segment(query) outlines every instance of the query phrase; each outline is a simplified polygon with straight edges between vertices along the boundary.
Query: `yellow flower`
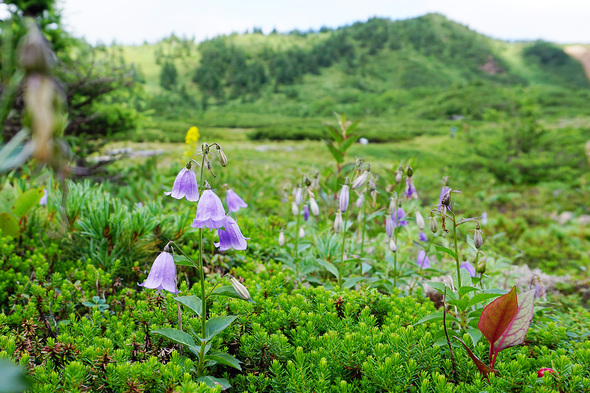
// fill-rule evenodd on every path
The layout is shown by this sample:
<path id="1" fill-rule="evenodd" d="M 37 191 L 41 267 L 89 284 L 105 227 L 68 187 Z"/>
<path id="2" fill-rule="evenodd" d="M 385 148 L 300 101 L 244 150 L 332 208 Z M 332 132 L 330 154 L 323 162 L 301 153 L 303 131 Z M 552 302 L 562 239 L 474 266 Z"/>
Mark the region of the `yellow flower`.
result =
<path id="1" fill-rule="evenodd" d="M 188 129 L 185 139 L 185 143 L 188 145 L 196 144 L 198 142 L 200 135 L 198 128 L 194 126 Z"/>

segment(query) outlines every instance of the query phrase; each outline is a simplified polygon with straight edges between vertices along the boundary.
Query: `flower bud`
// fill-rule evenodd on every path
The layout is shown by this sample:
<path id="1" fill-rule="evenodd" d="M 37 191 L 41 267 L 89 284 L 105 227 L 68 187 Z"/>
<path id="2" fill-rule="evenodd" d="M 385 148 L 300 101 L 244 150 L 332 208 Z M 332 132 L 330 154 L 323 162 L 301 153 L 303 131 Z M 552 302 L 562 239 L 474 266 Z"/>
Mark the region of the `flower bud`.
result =
<path id="1" fill-rule="evenodd" d="M 21 42 L 22 42 L 21 46 L 19 49 L 20 59 L 20 63 L 23 69 L 28 73 L 32 73 L 49 74 L 52 66 L 55 62 L 55 54 L 52 52 L 46 39 L 43 35 L 33 18 L 27 18 L 27 24 L 28 32 Z"/>
<path id="2" fill-rule="evenodd" d="M 303 227 L 300 227 L 299 230 L 299 238 L 304 238 L 305 236 L 305 232 Z"/>
<path id="3" fill-rule="evenodd" d="M 474 240 L 474 246 L 478 249 L 480 249 L 483 243 L 483 240 L 481 234 L 481 230 L 476 229 L 475 232 L 473 242 Z"/>
<path id="4" fill-rule="evenodd" d="M 485 256 L 484 256 L 477 261 L 476 271 L 481 274 L 484 274 L 486 271 L 486 262 L 487 260 Z"/>
<path id="5" fill-rule="evenodd" d="M 420 230 L 423 230 L 425 226 L 425 222 L 420 212 L 418 210 L 416 213 L 416 222 Z"/>
<path id="6" fill-rule="evenodd" d="M 431 232 L 436 233 L 438 229 L 438 226 L 436 218 L 434 215 L 431 215 L 430 220 L 430 228 Z"/>
<path id="7" fill-rule="evenodd" d="M 309 199 L 309 203 L 311 211 L 314 216 L 318 216 L 319 214 L 319 208 L 315 198 L 312 197 Z"/>
<path id="8" fill-rule="evenodd" d="M 396 202 L 394 198 L 392 196 L 390 199 L 390 203 L 388 209 L 388 213 L 389 215 L 393 215 L 396 210 L 397 210 L 396 206 Z"/>
<path id="9" fill-rule="evenodd" d="M 319 188 L 319 171 L 314 177 L 312 181 L 311 188 L 315 190 Z"/>
<path id="10" fill-rule="evenodd" d="M 310 213 L 309 207 L 308 205 L 304 205 L 303 210 L 303 216 L 305 221 L 308 221 Z"/>
<path id="11" fill-rule="evenodd" d="M 301 187 L 296 187 L 293 192 L 294 202 L 298 205 L 302 204 L 303 196 L 302 190 L 303 191 Z"/>
<path id="12" fill-rule="evenodd" d="M 222 167 L 226 167 L 228 163 L 228 161 L 227 157 L 224 152 L 223 149 L 219 148 L 218 149 L 218 155 L 219 161 Z"/>
<path id="13" fill-rule="evenodd" d="M 365 198 L 364 193 L 361 193 L 358 197 L 355 203 L 355 206 L 358 208 L 362 207 Z"/>
<path id="14" fill-rule="evenodd" d="M 411 166 L 408 166 L 407 171 L 406 169 L 406 173 L 408 177 L 412 177 L 413 173 L 413 170 Z"/>
<path id="15" fill-rule="evenodd" d="M 360 175 L 355 178 L 351 186 L 352 189 L 354 190 L 358 189 L 363 186 L 366 181 L 368 177 L 369 172 L 367 171 L 363 171 Z"/>
<path id="16" fill-rule="evenodd" d="M 293 201 L 292 204 L 292 212 L 294 216 L 297 216 L 299 212 L 298 206 L 297 205 L 295 201 Z"/>
<path id="17" fill-rule="evenodd" d="M 284 246 L 285 242 L 285 238 L 284 231 L 281 229 L 279 236 L 278 241 L 279 246 Z"/>
<path id="18" fill-rule="evenodd" d="M 243 300 L 250 300 L 251 298 L 249 293 L 246 287 L 242 284 L 235 278 L 232 276 L 230 276 L 230 280 L 231 284 L 234 289 Z"/>
<path id="19" fill-rule="evenodd" d="M 343 185 L 339 195 L 339 208 L 341 212 L 346 212 L 348 208 L 349 202 L 349 193 L 348 178 L 346 178 L 346 181 L 344 185 Z"/>
<path id="20" fill-rule="evenodd" d="M 397 248 L 397 247 L 393 238 L 390 238 L 389 243 L 389 248 L 392 252 L 396 252 Z"/>
<path id="21" fill-rule="evenodd" d="M 450 207 L 451 197 L 451 191 L 449 188 L 444 194 L 441 199 L 441 204 L 448 207 L 449 205 Z"/>
<path id="22" fill-rule="evenodd" d="M 397 184 L 398 184 L 402 181 L 402 177 L 403 175 L 401 171 L 397 171 L 395 179 L 396 183 Z"/>
<path id="23" fill-rule="evenodd" d="M 388 214 L 386 217 L 385 224 L 386 233 L 388 237 L 392 238 L 393 234 L 394 226 L 392 215 Z"/>
<path id="24" fill-rule="evenodd" d="M 334 231 L 337 233 L 338 233 L 342 230 L 344 225 L 341 212 L 339 211 L 337 211 L 333 226 Z"/>

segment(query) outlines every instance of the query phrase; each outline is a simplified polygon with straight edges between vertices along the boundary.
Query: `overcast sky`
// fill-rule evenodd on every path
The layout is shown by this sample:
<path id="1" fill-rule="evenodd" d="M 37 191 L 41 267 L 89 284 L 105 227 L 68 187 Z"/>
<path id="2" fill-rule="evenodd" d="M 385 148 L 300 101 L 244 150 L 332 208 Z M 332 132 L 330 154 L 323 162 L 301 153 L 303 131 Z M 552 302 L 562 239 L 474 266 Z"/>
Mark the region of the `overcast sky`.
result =
<path id="1" fill-rule="evenodd" d="M 114 40 L 124 44 L 140 44 L 145 41 L 155 42 L 173 33 L 178 36 L 195 37 L 198 42 L 221 34 L 246 31 L 258 26 L 267 34 L 275 28 L 280 32 L 287 32 L 296 28 L 303 31 L 311 28 L 316 30 L 323 26 L 336 27 L 367 19 L 375 16 L 402 19 L 418 16 L 431 12 L 438 12 L 481 33 L 497 38 L 508 40 L 525 40 L 542 39 L 559 43 L 590 43 L 590 0 L 496 0 L 492 1 L 470 0 L 310 0 L 287 1 L 274 0 L 57 0 L 63 10 L 64 20 L 68 31 L 93 43 L 101 42 L 107 44 Z"/>

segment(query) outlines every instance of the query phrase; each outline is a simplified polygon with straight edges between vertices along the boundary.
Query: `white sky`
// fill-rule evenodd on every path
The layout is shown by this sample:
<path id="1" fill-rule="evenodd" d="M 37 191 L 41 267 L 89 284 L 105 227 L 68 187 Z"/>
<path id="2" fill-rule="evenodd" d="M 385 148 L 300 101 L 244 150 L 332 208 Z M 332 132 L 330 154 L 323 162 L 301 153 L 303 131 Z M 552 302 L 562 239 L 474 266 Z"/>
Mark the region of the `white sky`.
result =
<path id="1" fill-rule="evenodd" d="M 296 1 L 270 0 L 57 0 L 62 10 L 67 30 L 94 43 L 101 42 L 109 45 L 113 40 L 125 44 L 140 44 L 144 41 L 155 42 L 173 33 L 181 37 L 195 37 L 198 42 L 224 33 L 243 32 L 259 26 L 267 34 L 275 28 L 280 32 L 287 32 L 295 28 L 304 31 L 310 28 L 317 30 L 322 26 L 337 27 L 359 21 L 364 21 L 374 16 L 402 19 L 418 16 L 431 12 L 438 12 L 481 33 L 497 38 L 508 40 L 523 40 L 542 39 L 559 43 L 590 43 L 590 0 L 366 0 L 300 0 Z"/>

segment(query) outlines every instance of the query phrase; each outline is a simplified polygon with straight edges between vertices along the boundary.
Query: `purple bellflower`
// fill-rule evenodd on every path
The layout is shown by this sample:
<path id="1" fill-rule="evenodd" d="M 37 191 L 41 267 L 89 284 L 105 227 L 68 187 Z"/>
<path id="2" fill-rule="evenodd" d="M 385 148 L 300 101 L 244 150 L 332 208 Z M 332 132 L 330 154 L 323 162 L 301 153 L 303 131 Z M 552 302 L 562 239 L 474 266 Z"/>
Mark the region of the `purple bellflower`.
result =
<path id="1" fill-rule="evenodd" d="M 247 244 L 246 240 L 250 238 L 245 238 L 242 234 L 240 229 L 236 221 L 231 217 L 227 216 L 227 221 L 225 225 L 225 229 L 218 229 L 219 243 L 215 243 L 215 246 L 219 248 L 220 251 L 225 251 L 233 247 L 236 250 L 244 250 L 247 248 Z"/>
<path id="2" fill-rule="evenodd" d="M 303 211 L 303 216 L 305 221 L 307 221 L 309 219 L 310 213 L 309 206 L 307 205 L 305 205 Z"/>
<path id="3" fill-rule="evenodd" d="M 176 271 L 176 267 L 174 263 L 173 256 L 169 252 L 163 251 L 155 260 L 150 270 L 148 277 L 144 283 L 137 285 L 152 289 L 157 289 L 159 293 L 162 289 L 175 294 L 179 292 L 176 287 L 175 279 Z"/>
<path id="4" fill-rule="evenodd" d="M 420 250 L 418 254 L 417 261 L 417 265 L 422 269 L 429 269 L 431 266 L 429 259 L 424 250 Z"/>
<path id="5" fill-rule="evenodd" d="M 420 241 L 424 242 L 428 241 L 428 239 L 426 235 L 423 231 L 420 231 L 419 238 Z"/>
<path id="6" fill-rule="evenodd" d="M 348 208 L 349 202 L 349 188 L 348 184 L 344 184 L 341 189 L 341 190 L 339 194 L 339 208 L 342 213 L 346 212 Z"/>
<path id="7" fill-rule="evenodd" d="M 190 225 L 195 228 L 201 228 L 206 227 L 210 229 L 218 229 L 226 225 L 227 218 L 221 201 L 217 195 L 210 189 L 203 190 L 203 192 L 199 202 L 198 201 L 196 217 Z"/>
<path id="8" fill-rule="evenodd" d="M 409 176 L 406 179 L 406 186 L 405 195 L 407 199 L 417 199 L 418 195 L 415 187 L 413 184 L 412 178 L 413 177 Z"/>
<path id="9" fill-rule="evenodd" d="M 399 207 L 397 211 L 397 215 L 394 214 L 393 218 L 394 222 L 394 228 L 400 226 L 407 226 L 408 224 L 406 219 L 405 218 L 406 214 L 403 208 Z"/>
<path id="10" fill-rule="evenodd" d="M 172 191 L 168 192 L 165 192 L 165 195 L 169 195 L 176 199 L 181 199 L 185 196 L 188 201 L 197 202 L 199 199 L 198 183 L 197 182 L 196 175 L 192 169 L 185 167 L 179 173 L 174 181 Z"/>
<path id="11" fill-rule="evenodd" d="M 241 208 L 245 208 L 249 206 L 231 189 L 227 189 L 226 196 L 226 201 L 229 213 L 236 212 Z"/>
<path id="12" fill-rule="evenodd" d="M 470 262 L 466 261 L 467 262 L 463 262 L 460 267 L 461 269 L 465 269 L 470 275 L 471 277 L 475 277 L 476 275 L 476 271 L 474 267 Z"/>

